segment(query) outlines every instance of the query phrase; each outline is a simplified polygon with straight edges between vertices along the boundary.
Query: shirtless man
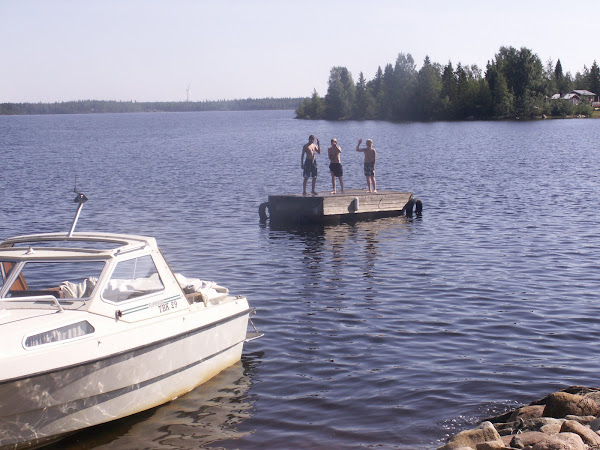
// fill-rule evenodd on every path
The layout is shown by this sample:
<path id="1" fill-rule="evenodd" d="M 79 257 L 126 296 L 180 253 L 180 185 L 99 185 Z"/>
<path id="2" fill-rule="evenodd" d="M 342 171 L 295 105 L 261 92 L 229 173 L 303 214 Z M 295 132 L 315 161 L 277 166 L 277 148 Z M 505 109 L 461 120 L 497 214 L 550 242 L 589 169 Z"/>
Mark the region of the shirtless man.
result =
<path id="1" fill-rule="evenodd" d="M 301 158 L 301 167 L 303 170 L 304 179 L 303 184 L 303 195 L 307 195 L 307 190 L 306 192 L 308 178 L 312 176 L 312 195 L 318 195 L 315 190 L 317 174 L 317 165 L 315 152 L 321 154 L 320 143 L 316 138 L 316 145 L 314 144 L 315 140 L 315 136 L 310 134 L 308 143 L 303 146 Z"/>
<path id="2" fill-rule="evenodd" d="M 366 148 L 360 148 L 361 142 L 362 144 L 362 139 L 359 139 L 358 144 L 356 150 L 358 152 L 363 152 L 364 156 L 364 173 L 367 182 L 368 192 L 377 192 L 376 187 L 375 173 L 376 157 L 376 150 L 372 146 L 373 142 L 370 138 L 366 142 Z"/>
<path id="3" fill-rule="evenodd" d="M 332 181 L 332 185 L 333 189 L 331 193 L 336 195 L 336 177 L 340 179 L 341 192 L 344 193 L 343 180 L 343 169 L 340 158 L 341 156 L 341 149 L 337 143 L 337 139 L 333 138 L 331 141 L 331 146 L 328 150 L 328 156 L 330 160 L 330 165 L 329 165 Z"/>

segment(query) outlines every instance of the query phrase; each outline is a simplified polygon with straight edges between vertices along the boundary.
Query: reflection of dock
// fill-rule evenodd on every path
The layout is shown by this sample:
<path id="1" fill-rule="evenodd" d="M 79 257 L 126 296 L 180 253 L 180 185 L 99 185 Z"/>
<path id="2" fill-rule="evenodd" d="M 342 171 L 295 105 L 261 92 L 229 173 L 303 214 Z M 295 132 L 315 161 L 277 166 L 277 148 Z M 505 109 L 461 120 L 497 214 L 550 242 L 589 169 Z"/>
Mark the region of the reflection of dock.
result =
<path id="1" fill-rule="evenodd" d="M 267 203 L 260 204 L 259 213 L 262 221 L 267 219 L 266 208 L 269 212 L 269 217 L 272 222 L 313 223 L 322 222 L 337 222 L 355 219 L 367 219 L 405 214 L 412 215 L 414 207 L 415 213 L 420 214 L 422 207 L 420 201 L 413 198 L 413 194 L 409 192 L 387 191 L 379 191 L 375 193 L 357 189 L 351 189 L 337 194 L 323 193 L 305 196 L 301 194 L 270 195 Z"/>

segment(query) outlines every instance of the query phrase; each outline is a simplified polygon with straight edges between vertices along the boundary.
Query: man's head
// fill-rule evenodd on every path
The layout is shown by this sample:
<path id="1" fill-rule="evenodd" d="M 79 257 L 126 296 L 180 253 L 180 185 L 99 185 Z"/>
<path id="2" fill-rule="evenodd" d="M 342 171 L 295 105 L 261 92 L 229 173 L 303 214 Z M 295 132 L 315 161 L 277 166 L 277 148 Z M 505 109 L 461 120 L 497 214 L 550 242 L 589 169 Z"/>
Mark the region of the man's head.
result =
<path id="1" fill-rule="evenodd" d="M 311 134 L 309 137 L 309 143 L 311 143 L 315 141 L 315 136 Z"/>

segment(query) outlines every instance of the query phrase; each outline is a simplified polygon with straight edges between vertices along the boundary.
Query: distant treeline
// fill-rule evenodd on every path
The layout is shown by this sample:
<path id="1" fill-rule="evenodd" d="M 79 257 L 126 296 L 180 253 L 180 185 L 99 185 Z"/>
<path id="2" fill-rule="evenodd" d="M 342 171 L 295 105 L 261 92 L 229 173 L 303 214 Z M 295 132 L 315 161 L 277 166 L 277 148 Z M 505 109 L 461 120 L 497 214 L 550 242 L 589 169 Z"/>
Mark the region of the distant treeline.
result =
<path id="1" fill-rule="evenodd" d="M 0 115 L 58 114 L 120 113 L 159 112 L 225 111 L 268 110 L 295 110 L 301 102 L 303 98 L 276 98 L 254 99 L 248 99 L 190 102 L 147 102 L 86 100 L 51 103 L 0 103 Z"/>
<path id="2" fill-rule="evenodd" d="M 569 72 L 563 73 L 561 62 L 549 61 L 544 65 L 536 54 L 526 48 L 501 47 L 493 60 L 489 61 L 484 72 L 475 65 L 465 66 L 459 63 L 455 68 L 451 62 L 444 66 L 431 62 L 428 56 L 418 72 L 412 55 L 400 53 L 394 65 L 388 63 L 383 70 L 379 67 L 374 78 L 368 82 L 361 71 L 356 84 L 346 67 L 333 67 L 330 72 L 327 94 L 322 98 L 315 90 L 310 98 L 305 99 L 296 111 L 297 119 L 355 120 L 372 119 L 398 121 L 416 121 L 526 118 L 579 114 L 590 115 L 593 109 L 589 102 L 582 102 L 577 105 L 566 99 L 553 100 L 552 95 L 559 94 L 564 95 L 573 90 L 587 90 L 600 95 L 600 70 L 595 60 L 591 66 L 573 76 Z"/>

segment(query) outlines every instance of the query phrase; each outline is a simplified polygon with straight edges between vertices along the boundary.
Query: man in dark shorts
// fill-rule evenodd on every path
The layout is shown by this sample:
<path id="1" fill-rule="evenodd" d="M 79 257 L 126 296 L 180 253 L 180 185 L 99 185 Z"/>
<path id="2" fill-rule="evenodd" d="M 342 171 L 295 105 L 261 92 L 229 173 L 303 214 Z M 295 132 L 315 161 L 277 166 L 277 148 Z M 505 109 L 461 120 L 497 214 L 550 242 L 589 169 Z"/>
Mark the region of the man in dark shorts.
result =
<path id="1" fill-rule="evenodd" d="M 340 179 L 341 192 L 344 193 L 343 178 L 343 167 L 341 163 L 341 149 L 337 143 L 337 139 L 333 138 L 331 141 L 331 146 L 328 150 L 328 156 L 330 160 L 330 164 L 329 167 L 332 179 L 332 185 L 333 189 L 331 193 L 336 195 L 336 177 Z"/>
<path id="2" fill-rule="evenodd" d="M 308 143 L 303 146 L 301 158 L 301 167 L 303 170 L 304 181 L 303 182 L 303 195 L 307 195 L 307 190 L 306 192 L 308 178 L 312 176 L 312 195 L 318 195 L 315 190 L 317 174 L 317 165 L 315 152 L 319 154 L 321 153 L 320 144 L 319 140 L 313 135 L 309 135 Z M 315 142 L 316 139 L 316 146 Z"/>
<path id="3" fill-rule="evenodd" d="M 366 178 L 368 192 L 377 192 L 376 187 L 375 171 L 376 159 L 376 151 L 373 147 L 373 142 L 370 138 L 366 142 L 366 148 L 361 148 L 362 139 L 359 139 L 356 151 L 364 153 L 364 174 Z"/>

